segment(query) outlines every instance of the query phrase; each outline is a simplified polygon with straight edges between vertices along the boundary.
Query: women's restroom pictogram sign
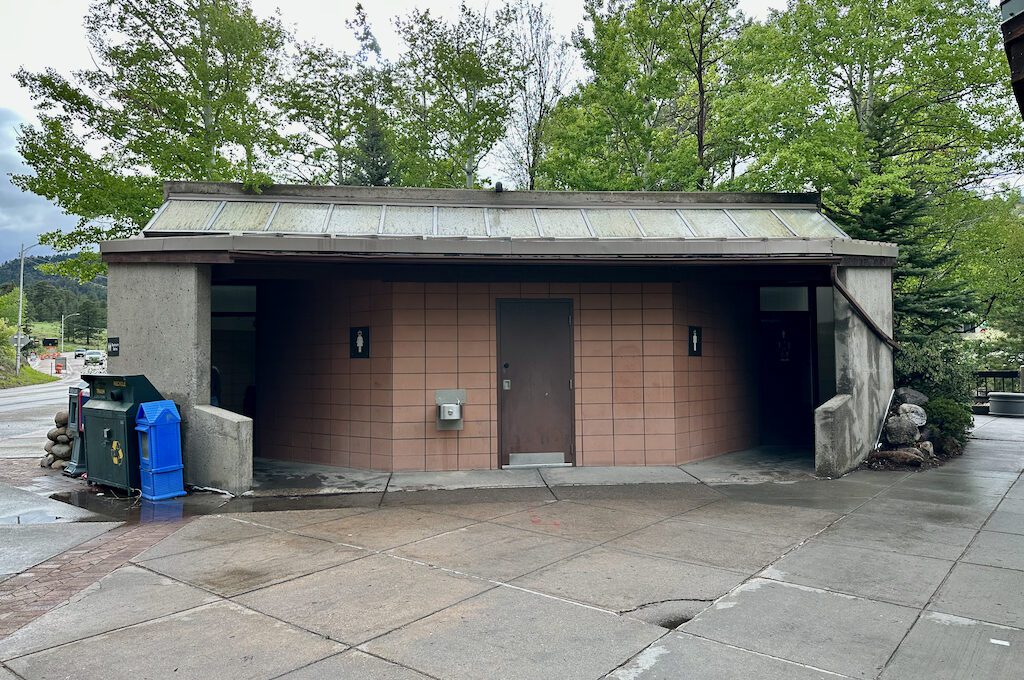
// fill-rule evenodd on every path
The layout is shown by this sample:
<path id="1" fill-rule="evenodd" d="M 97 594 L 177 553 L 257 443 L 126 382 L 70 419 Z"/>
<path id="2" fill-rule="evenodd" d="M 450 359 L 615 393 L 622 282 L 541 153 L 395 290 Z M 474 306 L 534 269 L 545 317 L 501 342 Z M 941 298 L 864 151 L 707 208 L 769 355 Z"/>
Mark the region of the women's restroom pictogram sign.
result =
<path id="1" fill-rule="evenodd" d="M 370 327 L 350 327 L 350 358 L 370 358 Z"/>

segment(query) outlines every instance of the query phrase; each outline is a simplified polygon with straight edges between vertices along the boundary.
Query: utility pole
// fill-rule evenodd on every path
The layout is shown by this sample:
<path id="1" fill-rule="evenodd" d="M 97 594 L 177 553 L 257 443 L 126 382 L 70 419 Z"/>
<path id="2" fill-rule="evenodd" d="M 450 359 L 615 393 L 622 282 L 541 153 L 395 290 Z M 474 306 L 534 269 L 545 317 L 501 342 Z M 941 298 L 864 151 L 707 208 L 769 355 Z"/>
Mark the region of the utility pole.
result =
<path id="1" fill-rule="evenodd" d="M 68 315 L 63 315 L 62 313 L 61 320 L 60 343 L 60 352 L 63 353 L 65 348 L 64 347 L 64 341 L 65 319 L 80 315 L 80 313 L 73 313 Z"/>
<path id="2" fill-rule="evenodd" d="M 20 375 L 21 355 L 23 345 L 22 341 L 24 290 L 24 269 L 25 253 L 40 244 L 36 243 L 26 248 L 22 242 L 20 254 L 19 302 L 18 313 L 16 360 L 16 375 Z"/>

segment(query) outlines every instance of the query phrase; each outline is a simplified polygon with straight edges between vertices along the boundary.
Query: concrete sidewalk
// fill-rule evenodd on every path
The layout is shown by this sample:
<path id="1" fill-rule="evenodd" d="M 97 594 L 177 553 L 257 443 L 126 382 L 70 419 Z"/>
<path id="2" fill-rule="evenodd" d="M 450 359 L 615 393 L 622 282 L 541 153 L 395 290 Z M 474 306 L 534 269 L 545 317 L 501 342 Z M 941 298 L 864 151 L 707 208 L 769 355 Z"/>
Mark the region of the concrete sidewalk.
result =
<path id="1" fill-rule="evenodd" d="M 707 484 L 692 478 L 673 484 L 515 486 L 511 488 L 354 494 L 307 499 L 300 511 L 286 499 L 242 498 L 190 522 L 61 606 L 0 641 L 0 660 L 15 677 L 403 678 L 779 678 L 1018 678 L 1024 657 L 1024 420 L 982 419 L 965 455 L 940 469 L 916 473 L 859 471 L 840 480 L 822 481 L 783 475 L 778 483 L 738 483 L 726 474 Z"/>

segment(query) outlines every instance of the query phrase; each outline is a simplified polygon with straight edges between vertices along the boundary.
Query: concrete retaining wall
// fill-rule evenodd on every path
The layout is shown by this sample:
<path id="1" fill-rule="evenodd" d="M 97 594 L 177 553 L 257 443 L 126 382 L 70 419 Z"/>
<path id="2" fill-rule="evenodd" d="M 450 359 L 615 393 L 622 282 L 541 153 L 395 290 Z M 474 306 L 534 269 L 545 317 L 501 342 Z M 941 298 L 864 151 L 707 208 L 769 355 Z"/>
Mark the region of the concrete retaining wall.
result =
<path id="1" fill-rule="evenodd" d="M 176 402 L 182 411 L 186 483 L 221 488 L 237 493 L 250 489 L 252 474 L 252 425 L 248 418 L 210 407 L 211 295 L 210 269 L 208 265 L 152 263 L 110 263 L 108 269 L 108 335 L 120 338 L 120 356 L 108 358 L 108 373 L 120 375 L 145 375 L 165 397 Z M 244 418 L 248 425 L 235 421 Z"/>
<path id="2" fill-rule="evenodd" d="M 865 458 L 872 448 L 893 387 L 893 351 L 873 333 L 842 295 L 837 293 L 835 297 L 835 330 L 837 397 L 818 408 L 815 414 L 816 443 L 814 448 L 817 474 L 833 477 L 841 475 L 855 467 Z M 886 268 L 839 268 L 838 277 L 854 298 L 880 328 L 891 335 L 893 326 L 891 269 Z M 819 422 L 828 433 L 825 437 L 819 430 Z M 835 401 L 847 395 L 849 400 L 841 403 Z"/>

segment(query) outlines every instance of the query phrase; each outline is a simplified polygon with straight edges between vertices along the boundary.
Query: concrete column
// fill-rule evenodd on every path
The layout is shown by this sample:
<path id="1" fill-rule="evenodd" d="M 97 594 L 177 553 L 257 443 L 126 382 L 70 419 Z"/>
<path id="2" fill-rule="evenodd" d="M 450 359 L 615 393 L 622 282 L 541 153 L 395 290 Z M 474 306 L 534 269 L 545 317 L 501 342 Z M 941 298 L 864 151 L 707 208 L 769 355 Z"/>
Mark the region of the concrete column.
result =
<path id="1" fill-rule="evenodd" d="M 819 474 L 834 477 L 845 473 L 860 463 L 872 448 L 893 388 L 893 357 L 891 348 L 873 333 L 843 296 L 837 292 L 835 296 L 835 335 L 837 396 L 850 395 L 848 400 L 830 401 L 816 409 L 816 468 Z M 875 267 L 840 267 L 838 274 L 840 280 L 858 303 L 885 332 L 891 334 L 893 326 L 891 269 Z M 821 436 L 826 429 L 832 434 L 828 437 Z"/>
<path id="2" fill-rule="evenodd" d="M 182 410 L 185 481 L 191 485 L 215 487 L 239 494 L 252 487 L 252 423 L 250 419 L 210 406 L 211 274 L 209 264 L 111 263 L 108 268 L 108 335 L 120 338 L 120 356 L 108 358 L 108 373 L 120 375 L 145 375 L 167 399 L 175 401 Z"/>

